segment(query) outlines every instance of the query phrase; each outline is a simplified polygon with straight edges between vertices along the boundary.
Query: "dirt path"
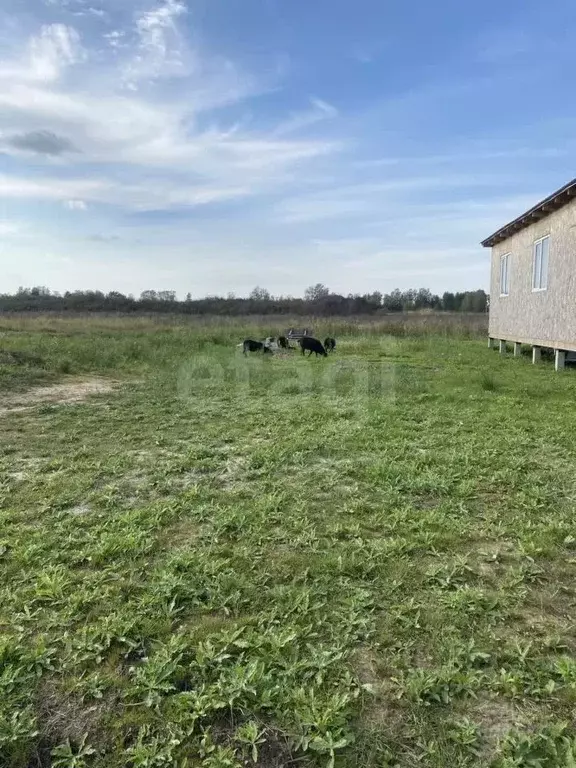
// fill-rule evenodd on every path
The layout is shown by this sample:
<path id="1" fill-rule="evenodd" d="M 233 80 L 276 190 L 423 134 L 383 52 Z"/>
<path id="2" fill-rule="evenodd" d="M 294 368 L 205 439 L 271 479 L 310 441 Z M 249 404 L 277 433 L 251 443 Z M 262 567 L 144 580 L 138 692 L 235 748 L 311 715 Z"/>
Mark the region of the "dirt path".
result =
<path id="1" fill-rule="evenodd" d="M 48 386 L 36 387 L 26 392 L 0 396 L 0 416 L 15 412 L 27 410 L 41 404 L 51 404 L 55 405 L 79 403 L 86 400 L 90 395 L 108 393 L 120 385 L 118 381 L 96 377 L 77 379 Z"/>

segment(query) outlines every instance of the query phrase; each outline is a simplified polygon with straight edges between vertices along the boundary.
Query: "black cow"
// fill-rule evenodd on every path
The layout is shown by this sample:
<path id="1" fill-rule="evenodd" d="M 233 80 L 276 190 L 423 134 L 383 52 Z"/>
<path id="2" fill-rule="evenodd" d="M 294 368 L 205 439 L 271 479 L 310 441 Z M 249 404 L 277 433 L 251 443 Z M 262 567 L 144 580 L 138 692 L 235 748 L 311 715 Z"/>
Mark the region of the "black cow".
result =
<path id="1" fill-rule="evenodd" d="M 242 344 L 243 348 L 243 353 L 245 356 L 247 352 L 256 352 L 261 350 L 265 353 L 272 353 L 272 350 L 263 342 L 255 341 L 250 339 L 246 339 Z"/>
<path id="2" fill-rule="evenodd" d="M 278 346 L 283 349 L 287 349 L 292 350 L 295 348 L 289 343 L 287 337 L 282 335 L 278 337 Z"/>
<path id="3" fill-rule="evenodd" d="M 324 346 L 327 352 L 331 352 L 335 350 L 336 345 L 336 341 L 335 339 L 331 337 L 327 337 L 324 342 Z"/>
<path id="4" fill-rule="evenodd" d="M 322 356 L 327 357 L 327 353 L 322 344 L 319 340 L 308 336 L 300 338 L 299 343 L 301 347 L 302 355 L 304 355 L 306 350 L 310 351 L 308 357 L 314 352 L 317 356 L 321 355 Z"/>

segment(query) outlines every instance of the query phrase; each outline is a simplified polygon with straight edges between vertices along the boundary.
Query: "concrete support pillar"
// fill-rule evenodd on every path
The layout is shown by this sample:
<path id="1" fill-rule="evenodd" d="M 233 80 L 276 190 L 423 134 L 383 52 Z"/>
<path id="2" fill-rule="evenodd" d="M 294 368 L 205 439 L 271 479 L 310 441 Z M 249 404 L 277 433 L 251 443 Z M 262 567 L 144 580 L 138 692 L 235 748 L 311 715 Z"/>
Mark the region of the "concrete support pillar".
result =
<path id="1" fill-rule="evenodd" d="M 514 357 L 520 357 L 521 355 L 521 344 L 515 341 L 514 346 Z"/>
<path id="2" fill-rule="evenodd" d="M 499 353 L 502 355 L 506 354 L 507 349 L 505 340 L 499 340 Z"/>
<path id="3" fill-rule="evenodd" d="M 488 348 L 491 349 L 494 347 L 494 341 L 495 341 L 493 337 L 488 337 Z"/>
<path id="4" fill-rule="evenodd" d="M 563 370 L 565 365 L 565 358 L 566 354 L 565 351 L 556 349 L 555 352 L 555 370 L 558 371 Z"/>
<path id="5" fill-rule="evenodd" d="M 541 360 L 541 347 L 535 346 L 533 346 L 532 351 L 532 360 L 533 364 L 538 364 Z"/>

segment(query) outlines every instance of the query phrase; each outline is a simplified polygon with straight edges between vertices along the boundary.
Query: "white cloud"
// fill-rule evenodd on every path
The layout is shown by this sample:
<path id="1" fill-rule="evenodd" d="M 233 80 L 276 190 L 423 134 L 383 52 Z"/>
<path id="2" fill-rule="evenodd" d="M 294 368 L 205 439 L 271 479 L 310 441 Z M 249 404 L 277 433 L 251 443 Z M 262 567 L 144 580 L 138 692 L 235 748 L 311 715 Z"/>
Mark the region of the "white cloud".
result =
<path id="1" fill-rule="evenodd" d="M 80 41 L 80 36 L 74 28 L 61 24 L 44 25 L 39 34 L 31 39 L 29 46 L 29 58 L 30 72 L 33 78 L 43 81 L 52 81 L 58 79 L 63 69 L 82 60 L 84 54 Z"/>
<path id="2" fill-rule="evenodd" d="M 444 174 L 425 176 L 401 176 L 382 181 L 343 185 L 310 194 L 287 197 L 276 205 L 275 214 L 277 220 L 287 223 L 306 222 L 318 220 L 360 216 L 387 220 L 390 211 L 396 211 L 400 205 L 405 210 L 409 210 L 411 203 L 414 199 L 422 206 L 415 196 L 435 190 L 441 193 L 450 190 L 479 189 L 492 186 L 498 182 L 498 177 L 495 173 L 475 174 Z"/>
<path id="3" fill-rule="evenodd" d="M 320 112 L 324 113 L 328 117 L 333 117 L 338 115 L 338 110 L 334 106 L 323 100 L 315 97 L 312 97 L 310 100 L 313 106 L 317 108 Z"/>
<path id="4" fill-rule="evenodd" d="M 117 29 L 105 34 L 104 33 L 103 37 L 108 43 L 109 47 L 116 49 L 123 47 L 125 45 L 124 40 L 125 36 L 125 32 Z"/>
<path id="5" fill-rule="evenodd" d="M 125 184 L 103 178 L 97 179 L 60 179 L 53 177 L 30 179 L 5 175 L 0 177 L 0 199 L 11 200 L 44 200 L 61 201 L 69 210 L 86 210 L 89 203 L 111 205 L 132 211 L 168 210 L 173 207 L 193 207 L 219 201 L 241 197 L 249 194 L 249 189 L 245 187 L 196 186 L 156 180 L 148 182 Z"/>
<path id="6" fill-rule="evenodd" d="M 109 15 L 104 9 L 92 7 L 91 6 L 83 10 L 73 12 L 75 16 L 90 16 L 98 19 L 103 21 L 109 19 Z"/>
<path id="7" fill-rule="evenodd" d="M 319 140 L 294 139 L 213 128 L 202 131 L 192 131 L 195 115 L 201 115 L 229 99 L 233 101 L 243 99 L 242 89 L 235 92 L 233 83 L 225 91 L 211 90 L 209 81 L 202 92 L 191 91 L 188 101 L 159 104 L 133 94 L 118 94 L 107 88 L 103 93 L 70 92 L 44 87 L 37 83 L 8 82 L 0 92 L 0 130 L 4 120 L 11 134 L 28 134 L 42 124 L 44 131 L 68 138 L 78 152 L 66 155 L 66 162 L 82 168 L 83 163 L 134 166 L 134 173 L 153 169 L 166 175 L 164 187 L 173 175 L 172 191 L 164 197 L 163 208 L 173 199 L 176 205 L 207 198 L 220 199 L 250 193 L 258 193 L 284 182 L 301 161 L 317 158 L 339 149 L 338 143 Z M 150 184 L 147 193 L 142 186 L 138 190 L 139 205 L 144 206 L 144 197 L 157 204 L 157 184 Z M 122 187 L 111 177 L 108 186 Z M 58 189 L 58 184 L 51 184 L 50 196 Z M 119 204 L 124 206 L 124 200 L 115 195 Z M 64 194 L 66 199 L 77 195 Z M 187 168 L 191 178 L 185 178 Z"/>
<path id="8" fill-rule="evenodd" d="M 65 13 L 90 13 L 90 8 L 103 9 L 110 15 L 109 31 L 97 38 L 86 36 L 84 42 L 91 45 L 84 51 L 77 29 L 63 24 L 46 25 L 18 47 L 23 53 L 3 62 L 0 53 L 0 136 L 3 140 L 2 150 L 12 154 L 18 170 L 0 176 L 0 197 L 6 200 L 46 200 L 70 207 L 69 201 L 79 201 L 100 212 L 125 211 L 170 210 L 277 192 L 308 173 L 311 161 L 340 150 L 338 142 L 284 135 L 292 132 L 284 120 L 285 131 L 251 129 L 240 121 L 222 125 L 213 115 L 223 107 L 239 107 L 257 95 L 268 92 L 274 83 L 249 76 L 228 60 L 207 54 L 200 46 L 192 47 L 191 39 L 180 26 L 187 11 L 183 0 L 163 0 L 147 7 L 128 1 L 119 14 L 112 3 L 71 0 Z M 314 96 L 300 126 L 337 116 L 335 107 Z M 35 160 L 50 168 L 45 174 L 28 172 L 25 162 L 33 151 Z M 158 79 L 177 77 L 165 88 Z M 132 24 L 125 23 L 132 10 Z"/>
<path id="9" fill-rule="evenodd" d="M 179 0 L 165 0 L 151 10 L 144 11 L 137 16 L 135 25 L 138 42 L 136 55 L 126 65 L 123 78 L 126 86 L 131 89 L 136 90 L 141 80 L 152 81 L 160 77 L 186 74 L 185 64 L 186 46 L 177 26 L 177 19 L 187 12 L 186 5 Z"/>
<path id="10" fill-rule="evenodd" d="M 72 199 L 65 201 L 64 206 L 70 210 L 75 211 L 86 211 L 88 207 L 86 203 L 82 200 L 75 199 Z"/>
<path id="11" fill-rule="evenodd" d="M 79 29 L 65 24 L 39 25 L 31 39 L 13 39 L 14 54 L 0 53 L 0 131 L 3 151 L 12 155 L 0 175 L 0 232 L 4 250 L 24 270 L 59 289 L 88 286 L 135 291 L 152 286 L 170 288 L 187 280 L 194 292 L 246 291 L 261 280 L 264 261 L 267 287 L 276 292 L 300 294 L 306 283 L 322 281 L 329 272 L 331 288 L 344 291 L 366 289 L 366 276 L 383 291 L 430 272 L 439 288 L 469 287 L 465 271 L 488 263 L 477 241 L 532 202 L 533 180 L 523 169 L 535 158 L 527 135 L 500 146 L 489 137 L 477 145 L 465 134 L 429 133 L 420 127 L 422 113 L 434 121 L 469 90 L 469 81 L 454 87 L 415 87 L 362 114 L 350 114 L 344 90 L 341 109 L 320 97 L 329 94 L 313 87 L 298 95 L 302 107 L 273 113 L 287 97 L 294 103 L 296 80 L 283 90 L 281 81 L 299 68 L 264 66 L 254 75 L 210 49 L 182 0 L 61 0 L 52 18 L 72 21 Z M 33 219 L 39 209 L 27 201 L 46 201 L 54 213 L 26 226 L 26 234 L 17 233 L 8 217 Z M 171 216 L 135 216 L 129 213 L 171 211 Z M 198 207 L 227 201 L 235 203 L 204 212 Z M 508 200 L 493 200 L 498 186 L 511 195 Z M 463 275 L 445 284 L 457 264 Z M 526 190 L 526 205 L 511 194 Z M 52 263 L 42 263 L 43 253 L 53 253 Z M 559 151 L 542 158 L 552 165 Z M 27 262 L 17 260 L 27 248 Z M 539 180 L 547 192 L 548 179 Z"/>
<path id="12" fill-rule="evenodd" d="M 21 229 L 20 225 L 14 222 L 0 219 L 0 236 L 4 236 L 13 235 L 19 232 Z"/>
<path id="13" fill-rule="evenodd" d="M 107 183 L 99 180 L 87 180 L 83 179 L 73 180 L 64 180 L 51 178 L 35 179 L 22 178 L 4 174 L 0 176 L 0 199 L 40 199 L 60 201 L 76 200 L 89 195 L 102 194 L 108 187 Z"/>
<path id="14" fill-rule="evenodd" d="M 299 113 L 294 113 L 286 120 L 276 127 L 275 134 L 279 136 L 296 132 L 319 122 L 337 117 L 339 113 L 337 108 L 325 101 L 315 97 L 310 97 L 310 108 Z"/>
<path id="15" fill-rule="evenodd" d="M 42 87 L 47 87 L 58 80 L 65 70 L 85 60 L 86 52 L 82 46 L 79 33 L 75 28 L 64 24 L 57 23 L 42 26 L 37 34 L 33 35 L 29 40 L 19 47 L 21 54 L 13 59 L 0 59 L 0 93 L 6 88 L 16 84 L 37 84 Z"/>
<path id="16" fill-rule="evenodd" d="M 404 156 L 400 155 L 354 162 L 355 168 L 375 168 L 401 166 L 455 165 L 460 167 L 483 161 L 526 159 L 530 160 L 562 157 L 568 154 L 566 147 L 518 146 L 516 141 L 514 146 L 508 146 L 504 145 L 500 148 L 494 146 L 490 149 L 469 144 L 460 152 L 454 152 L 443 154 L 427 154 L 411 156 Z"/>

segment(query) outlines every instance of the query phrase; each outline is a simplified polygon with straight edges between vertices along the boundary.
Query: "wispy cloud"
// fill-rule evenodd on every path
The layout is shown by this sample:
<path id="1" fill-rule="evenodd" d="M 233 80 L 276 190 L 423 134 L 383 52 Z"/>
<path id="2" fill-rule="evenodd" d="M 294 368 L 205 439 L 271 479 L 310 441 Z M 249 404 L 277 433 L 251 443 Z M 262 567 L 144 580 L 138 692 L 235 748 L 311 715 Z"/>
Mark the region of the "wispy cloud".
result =
<path id="1" fill-rule="evenodd" d="M 560 70 L 553 56 L 531 56 L 528 47 L 549 52 L 558 43 L 570 65 L 575 57 L 565 38 L 575 11 L 569 0 L 555 0 L 555 18 L 531 5 L 520 21 L 509 14 L 494 26 L 479 8 L 453 14 L 450 31 L 433 14 L 397 4 L 379 19 L 339 0 L 311 11 L 298 3 L 233 3 L 223 15 L 220 4 L 175 0 L 21 0 L 22 12 L 0 17 L 0 192 L 2 264 L 10 257 L 17 266 L 9 284 L 58 281 L 57 289 L 91 285 L 126 290 L 184 285 L 196 292 L 248 291 L 258 281 L 277 292 L 300 293 L 307 283 L 327 280 L 335 290 L 387 289 L 416 280 L 435 289 L 468 287 L 487 276 L 488 262 L 477 242 L 562 183 L 576 153 L 574 109 L 566 96 L 571 65 Z M 534 89 L 546 93 L 546 109 L 533 101 Z"/>
<path id="2" fill-rule="evenodd" d="M 21 230 L 20 225 L 14 222 L 0 219 L 0 236 L 14 235 Z"/>
<path id="3" fill-rule="evenodd" d="M 193 49 L 179 26 L 187 12 L 182 0 L 165 0 L 135 14 L 132 28 L 105 32 L 105 43 L 120 47 L 117 61 L 98 55 L 99 38 L 86 49 L 76 28 L 61 24 L 42 27 L 27 44 L 28 54 L 0 64 L 0 131 L 4 128 L 3 147 L 10 154 L 26 152 L 58 159 L 65 173 L 49 177 L 17 175 L 0 179 L 0 195 L 22 199 L 82 200 L 138 210 L 191 206 L 263 193 L 289 181 L 294 168 L 304 160 L 310 161 L 340 149 L 337 142 L 288 136 L 293 130 L 275 130 L 261 131 L 206 122 L 214 110 L 240 105 L 267 91 L 271 85 L 245 74 L 230 61 Z M 314 97 L 309 112 L 300 126 L 336 115 L 336 108 Z M 87 62 L 91 65 L 77 88 L 73 77 L 64 79 L 64 74 Z M 159 79 L 172 84 L 169 98 L 164 95 Z M 107 169 L 99 174 L 93 169 L 99 165 Z M 148 173 L 162 174 L 151 182 Z"/>
<path id="4" fill-rule="evenodd" d="M 115 29 L 109 32 L 108 32 L 103 35 L 103 39 L 106 41 L 108 46 L 113 49 L 119 49 L 125 45 L 125 38 L 126 34 L 124 30 Z"/>
<path id="5" fill-rule="evenodd" d="M 468 143 L 464 151 L 441 154 L 425 154 L 410 156 L 404 156 L 400 155 L 376 158 L 355 162 L 354 166 L 358 168 L 375 168 L 416 166 L 445 165 L 465 166 L 485 161 L 558 158 L 569 155 L 569 149 L 565 146 L 548 147 L 536 146 L 506 146 L 505 142 L 501 141 L 502 149 L 495 146 L 491 149 L 480 147 L 473 143 Z"/>
<path id="6" fill-rule="evenodd" d="M 449 190 L 480 190 L 484 187 L 491 187 L 497 182 L 498 176 L 493 173 L 457 174 L 444 173 L 430 176 L 412 175 L 400 176 L 383 181 L 344 185 L 334 188 L 282 200 L 276 207 L 276 213 L 280 221 L 291 223 L 335 218 L 363 216 L 373 218 L 377 212 L 381 218 L 387 218 L 386 212 L 389 206 L 397 207 L 399 200 L 405 207 L 410 204 L 404 199 L 408 195 L 411 199 L 434 190 L 440 193 Z M 418 204 L 422 205 L 421 201 L 417 198 Z"/>
<path id="7" fill-rule="evenodd" d="M 89 195 L 107 189 L 108 185 L 104 182 L 99 180 L 88 180 L 84 179 L 72 180 L 53 179 L 47 178 L 43 179 L 23 178 L 5 174 L 0 176 L 0 198 L 9 199 L 38 199 L 51 200 L 63 202 L 67 200 L 79 199 L 71 195 Z"/>
<path id="8" fill-rule="evenodd" d="M 90 6 L 73 12 L 73 15 L 78 16 L 88 16 L 103 21 L 108 20 L 110 17 L 108 12 L 102 8 Z"/>
<path id="9" fill-rule="evenodd" d="M 286 120 L 276 127 L 274 133 L 279 136 L 294 133 L 322 121 L 328 120 L 337 117 L 339 113 L 336 107 L 321 99 L 312 96 L 309 101 L 311 107 L 298 113 L 294 113 Z"/>
<path id="10" fill-rule="evenodd" d="M 85 201 L 77 199 L 73 199 L 65 201 L 65 207 L 72 211 L 87 211 L 88 207 Z"/>
<path id="11" fill-rule="evenodd" d="M 136 17 L 135 24 L 137 39 L 136 51 L 133 57 L 124 68 L 123 79 L 126 87 L 136 90 L 140 81 L 153 81 L 161 77 L 169 77 L 177 75 L 185 75 L 187 71 L 185 59 L 191 56 L 177 26 L 177 20 L 187 12 L 186 5 L 180 0 L 165 0 L 153 9 L 142 12 Z"/>
<path id="12" fill-rule="evenodd" d="M 87 236 L 87 240 L 98 243 L 105 243 L 116 242 L 120 240 L 120 237 L 117 235 L 110 235 L 97 233 Z"/>
<path id="13" fill-rule="evenodd" d="M 32 179 L 4 175 L 0 177 L 0 198 L 9 199 L 27 199 L 61 201 L 69 210 L 86 210 L 87 203 L 115 206 L 134 211 L 167 210 L 173 207 L 193 207 L 223 200 L 228 200 L 249 194 L 249 189 L 240 187 L 193 186 L 158 180 L 136 184 L 124 184 L 105 178 L 86 179 L 82 178 L 60 179 L 53 177 L 44 177 Z"/>
<path id="14" fill-rule="evenodd" d="M 82 60 L 84 56 L 84 52 L 80 42 L 80 36 L 74 28 L 63 24 L 52 24 L 43 26 L 38 35 L 31 38 L 28 47 L 28 54 L 22 63 L 24 67 L 21 74 L 36 80 L 51 82 L 58 79 L 64 69 Z"/>

